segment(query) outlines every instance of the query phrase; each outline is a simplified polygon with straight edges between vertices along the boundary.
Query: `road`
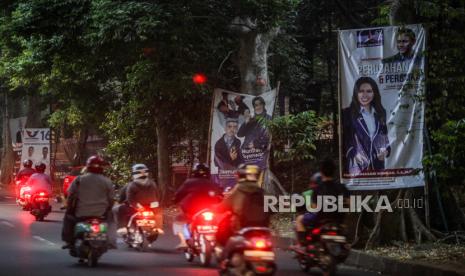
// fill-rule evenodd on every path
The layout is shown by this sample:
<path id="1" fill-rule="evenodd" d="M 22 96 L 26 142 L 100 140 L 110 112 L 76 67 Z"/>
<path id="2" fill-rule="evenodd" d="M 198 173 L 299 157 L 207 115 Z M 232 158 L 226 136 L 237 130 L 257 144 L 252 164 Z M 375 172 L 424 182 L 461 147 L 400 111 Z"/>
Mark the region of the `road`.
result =
<path id="1" fill-rule="evenodd" d="M 14 202 L 14 198 L 2 192 L 0 196 L 0 275 L 16 276 L 21 275 L 43 275 L 49 276 L 58 275 L 62 276 L 81 275 L 135 275 L 139 276 L 146 275 L 195 275 L 199 276 L 218 275 L 217 271 L 213 268 L 203 268 L 197 263 L 187 263 L 182 254 L 173 250 L 177 242 L 175 238 L 169 231 L 157 241 L 149 252 L 142 253 L 129 249 L 119 241 L 119 250 L 109 250 L 101 259 L 97 268 L 89 268 L 86 264 L 77 264 L 77 259 L 69 256 L 67 251 L 60 248 L 62 244 L 60 237 L 63 213 L 57 205 L 53 205 L 53 211 L 44 222 L 36 222 L 33 216 L 19 208 Z M 278 249 L 276 253 L 278 257 L 278 275 L 307 275 L 299 270 L 296 262 L 290 253 Z M 339 266 L 338 275 L 377 275 L 376 273 L 368 272 L 344 266 Z M 318 270 L 314 270 L 316 275 L 320 274 Z"/>

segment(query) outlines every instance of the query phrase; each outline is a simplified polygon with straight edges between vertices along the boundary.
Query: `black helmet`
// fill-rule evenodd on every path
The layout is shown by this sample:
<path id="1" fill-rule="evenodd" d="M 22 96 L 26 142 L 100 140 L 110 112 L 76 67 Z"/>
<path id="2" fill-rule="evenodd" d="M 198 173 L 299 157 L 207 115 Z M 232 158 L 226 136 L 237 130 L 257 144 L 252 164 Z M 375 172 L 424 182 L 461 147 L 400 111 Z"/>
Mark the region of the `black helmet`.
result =
<path id="1" fill-rule="evenodd" d="M 26 168 L 32 168 L 33 162 L 29 159 L 25 159 L 23 162 L 23 166 Z"/>
<path id="2" fill-rule="evenodd" d="M 40 162 L 38 162 L 35 164 L 35 168 L 36 172 L 40 173 L 44 173 L 46 169 L 46 165 L 42 162 L 38 161 Z"/>
<path id="3" fill-rule="evenodd" d="M 240 165 L 237 171 L 236 175 L 237 179 L 237 182 L 242 182 L 246 181 L 257 182 L 259 179 L 261 172 L 260 168 L 258 166 L 254 165 L 246 165 L 242 164 L 244 165 Z"/>
<path id="4" fill-rule="evenodd" d="M 200 163 L 196 163 L 193 167 L 191 172 L 191 176 L 194 177 L 205 178 L 209 178 L 210 176 L 210 169 L 206 164 Z"/>

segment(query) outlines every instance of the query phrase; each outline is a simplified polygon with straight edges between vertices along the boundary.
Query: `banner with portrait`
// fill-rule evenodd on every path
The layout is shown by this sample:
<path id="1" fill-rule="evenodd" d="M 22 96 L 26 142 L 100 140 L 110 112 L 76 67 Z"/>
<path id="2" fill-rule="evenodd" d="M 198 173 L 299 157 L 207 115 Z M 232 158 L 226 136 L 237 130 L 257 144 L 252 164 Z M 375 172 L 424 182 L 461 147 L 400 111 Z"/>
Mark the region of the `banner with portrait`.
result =
<path id="1" fill-rule="evenodd" d="M 425 185 L 422 168 L 425 82 L 425 31 L 421 25 L 408 25 L 400 27 L 394 26 L 339 31 L 339 82 L 340 126 L 341 133 L 340 138 L 341 181 L 351 190 L 373 190 L 415 187 Z"/>
<path id="2" fill-rule="evenodd" d="M 267 120 L 271 120 L 274 110 L 276 95 L 276 90 L 264 93 L 258 96 L 237 93 L 220 89 L 215 89 L 213 100 L 212 120 L 210 142 L 210 167 L 213 180 L 218 183 L 223 187 L 232 187 L 235 183 L 235 174 L 239 165 L 244 164 L 254 164 L 259 166 L 264 171 L 267 167 L 270 144 L 270 135 L 264 124 Z"/>
<path id="3" fill-rule="evenodd" d="M 50 141 L 51 133 L 49 128 L 25 128 L 23 132 L 22 160 L 30 159 L 35 166 L 39 161 L 44 163 L 46 166 L 46 173 L 50 175 Z M 21 168 L 23 166 L 21 163 Z"/>
<path id="4" fill-rule="evenodd" d="M 14 118 L 9 119 L 10 132 L 13 149 L 15 151 L 21 151 L 22 145 L 22 139 L 24 128 L 26 124 L 27 119 L 26 115 L 22 117 Z"/>

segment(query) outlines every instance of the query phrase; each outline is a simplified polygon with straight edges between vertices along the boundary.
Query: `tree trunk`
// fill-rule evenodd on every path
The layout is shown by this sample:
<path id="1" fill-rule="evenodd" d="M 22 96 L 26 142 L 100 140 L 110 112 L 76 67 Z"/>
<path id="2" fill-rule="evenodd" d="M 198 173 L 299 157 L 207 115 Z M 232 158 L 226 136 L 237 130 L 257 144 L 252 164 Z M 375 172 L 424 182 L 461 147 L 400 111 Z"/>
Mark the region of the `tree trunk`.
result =
<path id="1" fill-rule="evenodd" d="M 231 25 L 231 28 L 239 33 L 240 37 L 239 66 L 241 77 L 241 93 L 256 95 L 269 91 L 271 88 L 269 81 L 267 57 L 267 54 L 270 43 L 277 34 L 278 34 L 279 28 L 275 28 L 263 33 L 258 32 L 257 27 L 250 18 L 243 19 L 241 18 L 236 18 Z"/>
<path id="2" fill-rule="evenodd" d="M 41 108 L 39 92 L 35 89 L 32 88 L 27 94 L 27 118 L 26 127 L 29 128 L 38 128 L 42 127 L 41 118 Z"/>
<path id="3" fill-rule="evenodd" d="M 11 140 L 9 120 L 8 101 L 8 97 L 5 91 L 4 102 L 5 106 L 3 112 L 4 112 L 3 119 L 3 143 L 2 160 L 0 170 L 1 174 L 0 177 L 0 181 L 2 185 L 7 185 L 11 183 L 13 179 L 14 166 L 15 158 Z"/>
<path id="4" fill-rule="evenodd" d="M 155 119 L 157 123 L 156 129 L 157 133 L 157 146 L 158 168 L 158 184 L 161 190 L 162 196 L 163 201 L 166 201 L 168 196 L 170 181 L 170 171 L 171 167 L 170 156 L 169 130 L 162 116 L 158 115 L 161 117 Z"/>

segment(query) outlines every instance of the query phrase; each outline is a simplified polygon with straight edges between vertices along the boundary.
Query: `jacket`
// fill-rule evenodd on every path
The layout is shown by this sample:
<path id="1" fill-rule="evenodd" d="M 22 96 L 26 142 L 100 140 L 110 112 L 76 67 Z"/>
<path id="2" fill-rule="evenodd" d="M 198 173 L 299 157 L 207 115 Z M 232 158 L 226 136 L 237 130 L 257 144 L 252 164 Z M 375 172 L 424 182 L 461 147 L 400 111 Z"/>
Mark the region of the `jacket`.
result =
<path id="1" fill-rule="evenodd" d="M 228 197 L 227 197 L 215 208 L 217 212 L 221 213 L 229 211 L 238 218 L 233 226 L 234 230 L 237 230 L 244 227 L 255 226 L 267 227 L 269 224 L 269 213 L 264 212 L 264 190 L 257 185 L 256 182 L 251 182 L 245 181 L 237 184 L 233 189 Z"/>
<path id="2" fill-rule="evenodd" d="M 128 204 L 133 207 L 136 207 L 138 203 L 143 206 L 150 206 L 150 202 L 151 203 L 155 201 L 160 201 L 160 195 L 159 190 L 155 182 L 149 179 L 148 185 L 144 185 L 134 182 L 130 182 L 127 187 L 126 199 Z"/>
<path id="3" fill-rule="evenodd" d="M 234 147 L 237 153 L 237 158 L 234 160 L 231 159 L 230 154 L 230 150 L 224 140 L 224 135 L 215 143 L 215 156 L 214 161 L 216 166 L 220 169 L 228 170 L 235 169 L 241 164 L 245 162 L 244 161 L 241 150 L 241 143 L 239 139 L 235 137 L 231 147 L 231 149 Z"/>
<path id="4" fill-rule="evenodd" d="M 70 208 L 74 208 L 73 212 L 75 217 L 98 217 L 105 216 L 111 208 L 113 204 L 114 190 L 111 180 L 101 174 L 87 173 L 86 174 L 76 177 L 72 183 L 68 191 L 69 197 L 71 204 Z"/>
<path id="5" fill-rule="evenodd" d="M 343 123 L 343 155 L 344 173 L 356 174 L 359 173 L 372 170 L 380 170 L 385 169 L 384 160 L 379 160 L 377 155 L 382 147 L 388 151 L 387 158 L 389 156 L 391 149 L 388 138 L 387 131 L 387 127 L 386 123 L 381 121 L 378 115 L 375 112 L 375 133 L 373 137 L 369 136 L 368 128 L 363 117 L 360 113 L 355 117 L 353 115 L 350 107 L 343 109 L 343 115 L 342 119 Z M 366 158 L 369 162 L 362 164 L 355 163 L 355 155 L 360 154 Z"/>
<path id="6" fill-rule="evenodd" d="M 174 203 L 179 205 L 184 214 L 189 218 L 190 218 L 198 212 L 204 209 L 209 208 L 216 204 L 220 201 L 219 197 L 222 195 L 222 191 L 217 184 L 213 183 L 209 179 L 201 178 L 187 178 L 177 191 L 175 195 Z"/>

